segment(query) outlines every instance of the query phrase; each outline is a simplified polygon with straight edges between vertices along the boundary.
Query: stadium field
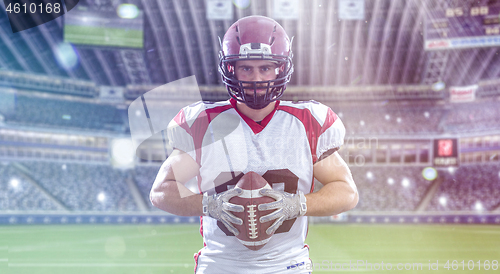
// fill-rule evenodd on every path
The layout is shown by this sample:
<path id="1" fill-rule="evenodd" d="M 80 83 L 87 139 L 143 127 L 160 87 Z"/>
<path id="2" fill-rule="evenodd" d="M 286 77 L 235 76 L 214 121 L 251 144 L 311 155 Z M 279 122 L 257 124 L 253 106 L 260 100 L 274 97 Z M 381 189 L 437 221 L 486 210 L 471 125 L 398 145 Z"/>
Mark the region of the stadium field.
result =
<path id="1" fill-rule="evenodd" d="M 65 25 L 65 40 L 72 43 L 79 44 L 109 46 L 129 47 L 136 48 L 143 48 L 143 34 L 142 30 L 125 29 L 115 28 L 108 28 L 85 26 L 81 26 Z"/>
<path id="2" fill-rule="evenodd" d="M 96 225 L 64 226 L 0 226 L 0 273 L 67 273 L 74 274 L 93 273 L 121 274 L 130 273 L 193 273 L 193 255 L 203 244 L 197 225 L 118 225 L 114 226 Z M 315 273 L 349 273 L 353 272 L 374 273 L 400 272 L 411 273 L 499 273 L 498 264 L 500 257 L 500 231 L 499 226 L 477 225 L 349 225 L 314 224 L 310 226 L 307 242 L 311 249 L 311 258 L 315 264 L 302 266 L 313 268 Z"/>

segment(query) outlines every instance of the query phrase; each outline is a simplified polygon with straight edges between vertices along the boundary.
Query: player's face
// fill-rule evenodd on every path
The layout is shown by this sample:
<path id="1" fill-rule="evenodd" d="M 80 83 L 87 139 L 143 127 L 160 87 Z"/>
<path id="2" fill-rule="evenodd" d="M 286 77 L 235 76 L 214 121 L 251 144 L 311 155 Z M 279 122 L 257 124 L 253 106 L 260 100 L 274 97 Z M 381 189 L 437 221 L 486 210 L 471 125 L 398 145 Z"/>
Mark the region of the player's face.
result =
<path id="1" fill-rule="evenodd" d="M 248 81 L 253 82 L 274 80 L 277 77 L 279 70 L 276 64 L 273 62 L 265 60 L 246 60 L 242 61 L 237 61 L 235 65 L 235 74 L 237 79 L 241 81 Z M 267 84 L 259 84 L 257 87 L 257 94 L 261 94 L 266 92 L 267 88 Z M 243 83 L 243 87 L 252 87 L 252 89 L 245 89 L 245 92 L 253 94 L 253 84 L 247 83 Z M 260 86 L 263 89 L 259 89 Z"/>

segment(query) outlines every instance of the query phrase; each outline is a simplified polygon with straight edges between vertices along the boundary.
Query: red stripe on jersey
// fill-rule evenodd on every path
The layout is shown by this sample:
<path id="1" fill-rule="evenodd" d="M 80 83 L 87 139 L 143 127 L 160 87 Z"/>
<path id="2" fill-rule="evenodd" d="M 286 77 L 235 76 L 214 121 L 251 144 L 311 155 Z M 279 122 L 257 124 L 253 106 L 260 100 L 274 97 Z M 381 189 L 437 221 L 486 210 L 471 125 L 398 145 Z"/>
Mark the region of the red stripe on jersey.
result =
<path id="1" fill-rule="evenodd" d="M 332 126 L 335 121 L 336 121 L 338 117 L 333 111 L 331 108 L 328 108 L 327 114 L 326 118 L 319 135 L 323 134 L 328 128 Z M 312 193 L 314 189 L 314 178 L 313 181 L 310 192 Z M 321 157 L 321 155 L 318 155 L 318 157 Z"/>
<path id="2" fill-rule="evenodd" d="M 321 131 L 319 135 L 323 134 L 329 127 L 333 125 L 333 123 L 337 120 L 338 116 L 335 114 L 331 108 L 328 108 L 327 115 L 324 123 L 322 127 Z"/>
<path id="3" fill-rule="evenodd" d="M 196 162 L 201 165 L 201 147 L 204 136 L 207 130 L 209 124 L 216 116 L 232 107 L 231 105 L 224 105 L 205 110 L 199 113 L 191 127 L 187 123 L 185 115 L 184 110 L 182 110 L 174 117 L 174 121 L 190 135 L 193 139 L 194 145 L 196 152 Z"/>
<path id="4" fill-rule="evenodd" d="M 178 125 L 191 135 L 190 129 L 186 121 L 185 114 L 183 109 L 181 109 L 181 110 L 173 119 Z"/>
<path id="5" fill-rule="evenodd" d="M 198 259 L 201 254 L 201 251 L 198 251 L 200 252 L 194 254 L 195 265 L 194 268 L 194 272 L 195 274 L 197 269 L 198 263 Z"/>
<path id="6" fill-rule="evenodd" d="M 293 107 L 287 106 L 280 106 L 279 109 L 293 115 L 301 121 L 305 128 L 307 136 L 311 151 L 313 163 L 317 162 L 318 156 L 316 153 L 317 143 L 319 136 L 323 133 L 334 123 L 338 116 L 328 107 L 327 115 L 322 127 L 316 119 L 312 114 L 309 109 L 301 109 Z"/>
<path id="7" fill-rule="evenodd" d="M 182 110 L 174 117 L 174 121 L 190 135 L 193 139 L 195 149 L 196 157 L 196 161 L 201 167 L 201 148 L 204 136 L 207 130 L 209 124 L 216 116 L 232 107 L 231 105 L 224 105 L 202 111 L 196 118 L 191 127 L 187 123 L 185 115 L 184 110 Z M 198 186 L 201 192 L 200 183 L 201 185 L 201 179 L 198 175 Z"/>
<path id="8" fill-rule="evenodd" d="M 203 237 L 203 216 L 200 216 L 200 229 L 199 230 L 202 237 Z"/>
<path id="9" fill-rule="evenodd" d="M 232 98 L 231 97 L 230 102 L 232 106 L 238 113 L 251 129 L 256 134 L 260 133 L 266 126 L 269 123 L 279 106 L 279 101 L 276 101 L 275 107 L 272 112 L 265 117 L 260 123 L 260 124 L 248 117 L 242 113 L 237 109 L 237 101 Z"/>
<path id="10" fill-rule="evenodd" d="M 231 105 L 223 105 L 225 106 L 214 107 L 216 108 L 207 109 L 201 112 L 196 119 L 191 128 L 193 135 L 192 135 L 194 142 L 196 153 L 196 162 L 201 165 L 201 149 L 204 136 L 206 132 L 211 121 L 221 113 L 231 108 Z"/>

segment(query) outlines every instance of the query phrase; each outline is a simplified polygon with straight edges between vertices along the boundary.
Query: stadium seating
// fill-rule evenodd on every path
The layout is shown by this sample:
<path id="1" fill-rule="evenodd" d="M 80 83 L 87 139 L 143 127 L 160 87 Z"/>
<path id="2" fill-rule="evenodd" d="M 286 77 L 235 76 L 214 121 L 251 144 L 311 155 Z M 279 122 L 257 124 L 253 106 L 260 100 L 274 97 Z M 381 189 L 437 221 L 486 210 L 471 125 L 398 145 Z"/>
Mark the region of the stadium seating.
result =
<path id="1" fill-rule="evenodd" d="M 122 132 L 126 130 L 125 121 L 125 113 L 112 105 L 96 104 L 73 101 L 59 100 L 21 95 L 18 95 L 16 99 L 16 108 L 15 113 L 5 115 L 5 123 L 27 126 L 32 126 L 54 128 L 87 129 L 98 131 L 113 131 Z"/>
<path id="2" fill-rule="evenodd" d="M 125 180 L 129 176 L 127 172 L 114 169 L 110 166 L 93 164 L 66 164 L 46 162 L 22 162 L 21 164 L 30 170 L 31 177 L 42 187 L 70 210 L 73 211 L 136 211 L 137 207 L 133 200 Z"/>
<path id="3" fill-rule="evenodd" d="M 353 211 L 414 211 L 422 199 L 430 183 L 421 176 L 422 167 L 406 167 L 402 166 L 386 167 L 365 167 L 351 166 L 350 168 L 360 196 L 358 205 Z"/>
<path id="4" fill-rule="evenodd" d="M 158 170 L 159 166 L 138 166 L 132 171 L 117 170 L 107 165 L 85 164 L 66 164 L 51 162 L 32 161 L 19 163 L 30 171 L 29 176 L 39 185 L 38 187 L 27 179 L 20 170 L 9 164 L 0 166 L 0 186 L 7 191 L 0 192 L 0 211 L 30 211 L 39 210 L 46 211 L 61 210 L 57 203 L 49 197 L 47 193 L 71 211 L 137 212 L 138 208 L 126 183 L 127 178 L 133 178 L 150 211 L 160 211 L 149 203 L 149 193 Z M 383 212 L 414 211 L 425 196 L 431 183 L 422 177 L 422 167 L 414 166 L 361 166 L 351 165 L 351 170 L 360 195 L 359 205 L 352 212 Z M 459 167 L 451 173 L 446 170 L 440 170 L 439 174 L 444 180 L 426 208 L 427 211 L 488 211 L 496 209 L 500 204 L 500 175 L 499 177 L 500 165 L 496 164 L 470 165 Z M 442 197 L 446 197 L 446 202 L 442 202 Z M 14 177 L 16 183 L 11 182 Z"/>
<path id="5" fill-rule="evenodd" d="M 3 191 L 0 191 L 0 211 L 46 211 L 59 210 L 58 206 L 39 189 L 34 186 L 18 171 L 11 166 L 1 165 L 0 168 L 0 187 Z"/>
<path id="6" fill-rule="evenodd" d="M 442 176 L 446 178 L 433 197 L 427 209 L 429 211 L 489 211 L 494 210 L 500 206 L 500 165 L 496 164 L 486 164 L 484 165 L 474 165 L 462 166 L 457 169 L 452 169 L 448 172 L 442 172 Z"/>
<path id="7" fill-rule="evenodd" d="M 155 211 L 160 211 L 149 202 L 149 196 L 151 188 L 158 172 L 159 166 L 139 166 L 134 169 L 135 173 L 135 180 L 138 187 L 143 197 L 147 202 L 149 209 Z"/>
<path id="8" fill-rule="evenodd" d="M 498 102 L 492 101 L 494 102 L 469 103 L 459 107 L 452 107 L 442 119 L 443 131 L 449 133 L 472 132 L 481 132 L 494 130 L 499 128 L 499 124 L 496 119 L 500 116 L 500 111 L 498 107 Z"/>
<path id="9" fill-rule="evenodd" d="M 394 103 L 381 104 L 365 103 L 349 104 L 340 102 L 327 104 L 340 116 L 345 125 L 348 135 L 400 135 L 405 136 L 409 134 L 416 134 L 463 133 L 491 131 L 500 129 L 500 124 L 496 122 L 495 117 L 500 117 L 500 111 L 497 107 L 498 103 L 494 102 L 481 101 L 481 102 L 443 106 L 426 104 L 418 105 L 406 105 Z"/>

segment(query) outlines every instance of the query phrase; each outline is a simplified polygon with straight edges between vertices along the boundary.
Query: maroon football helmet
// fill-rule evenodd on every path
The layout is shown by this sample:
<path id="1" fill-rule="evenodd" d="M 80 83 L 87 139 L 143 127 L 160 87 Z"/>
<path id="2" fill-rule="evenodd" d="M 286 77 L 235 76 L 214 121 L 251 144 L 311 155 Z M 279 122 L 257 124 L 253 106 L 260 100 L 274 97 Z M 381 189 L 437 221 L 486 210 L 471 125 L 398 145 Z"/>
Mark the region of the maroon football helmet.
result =
<path id="1" fill-rule="evenodd" d="M 270 103 L 277 100 L 282 96 L 287 84 L 290 80 L 293 70 L 291 42 L 282 26 L 274 20 L 270 18 L 262 16 L 249 16 L 241 19 L 236 22 L 229 28 L 221 42 L 221 50 L 219 56 L 219 71 L 230 96 L 236 100 L 244 103 L 252 109 L 261 109 L 265 107 Z M 269 60 L 276 63 L 279 70 L 276 80 L 264 81 L 241 81 L 236 78 L 234 71 L 235 62 L 239 60 Z M 265 96 L 257 96 L 257 88 L 261 89 L 268 87 Z M 253 89 L 253 95 L 245 94 L 243 87 L 245 83 L 245 90 Z"/>

